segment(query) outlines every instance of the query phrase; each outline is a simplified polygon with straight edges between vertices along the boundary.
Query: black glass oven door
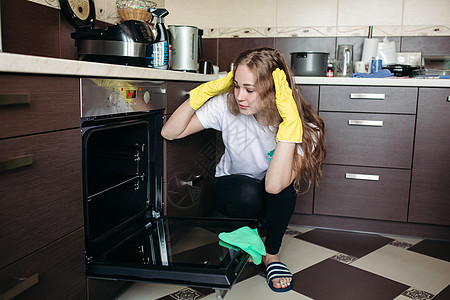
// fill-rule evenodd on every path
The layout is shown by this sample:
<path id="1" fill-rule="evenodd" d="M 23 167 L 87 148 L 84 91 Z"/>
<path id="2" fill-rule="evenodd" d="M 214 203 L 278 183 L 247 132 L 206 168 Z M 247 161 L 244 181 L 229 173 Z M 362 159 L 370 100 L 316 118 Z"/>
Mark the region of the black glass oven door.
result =
<path id="1" fill-rule="evenodd" d="M 205 287 L 219 289 L 230 289 L 245 266 L 249 256 L 241 250 L 237 251 L 219 245 L 218 233 L 223 232 L 228 232 L 244 226 L 261 229 L 261 222 L 257 220 L 201 218 L 161 217 L 146 229 L 136 234 L 127 241 L 108 250 L 101 254 L 91 258 L 87 266 L 88 276 L 92 277 L 139 281 L 147 281 Z"/>

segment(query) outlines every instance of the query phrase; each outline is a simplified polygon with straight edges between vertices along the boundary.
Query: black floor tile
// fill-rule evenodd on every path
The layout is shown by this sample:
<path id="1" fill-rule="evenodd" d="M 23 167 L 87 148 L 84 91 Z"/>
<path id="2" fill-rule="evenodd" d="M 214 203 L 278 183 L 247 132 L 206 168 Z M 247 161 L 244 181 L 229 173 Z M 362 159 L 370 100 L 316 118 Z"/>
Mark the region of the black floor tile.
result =
<path id="1" fill-rule="evenodd" d="M 450 242 L 446 241 L 430 240 L 424 240 L 409 248 L 408 250 L 427 255 L 436 258 L 448 261 L 450 262 Z"/>
<path id="2" fill-rule="evenodd" d="M 346 264 L 341 263 L 330 259 L 328 259 L 294 274 L 294 290 L 304 295 L 317 300 L 327 300 L 356 299 L 373 300 L 393 299 L 409 288 L 408 286 Z"/>
<path id="3" fill-rule="evenodd" d="M 297 238 L 304 240 L 317 245 L 321 246 L 349 255 L 359 258 L 377 249 L 386 245 L 393 241 L 392 239 L 374 234 L 369 234 L 350 232 L 320 229 L 316 229 L 297 236 Z"/>

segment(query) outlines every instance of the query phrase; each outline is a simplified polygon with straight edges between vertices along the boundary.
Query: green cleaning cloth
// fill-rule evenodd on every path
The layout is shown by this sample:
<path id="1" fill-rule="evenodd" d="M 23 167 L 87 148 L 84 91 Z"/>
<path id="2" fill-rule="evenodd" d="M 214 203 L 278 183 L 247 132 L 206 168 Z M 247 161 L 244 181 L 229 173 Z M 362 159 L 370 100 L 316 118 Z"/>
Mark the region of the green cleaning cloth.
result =
<path id="1" fill-rule="evenodd" d="M 264 244 L 259 235 L 257 229 L 252 229 L 247 226 L 245 226 L 231 232 L 223 232 L 219 234 L 219 239 L 226 243 L 237 247 L 241 249 L 247 253 L 251 256 L 254 264 L 259 265 L 262 260 L 262 256 L 266 256 L 266 252 Z"/>

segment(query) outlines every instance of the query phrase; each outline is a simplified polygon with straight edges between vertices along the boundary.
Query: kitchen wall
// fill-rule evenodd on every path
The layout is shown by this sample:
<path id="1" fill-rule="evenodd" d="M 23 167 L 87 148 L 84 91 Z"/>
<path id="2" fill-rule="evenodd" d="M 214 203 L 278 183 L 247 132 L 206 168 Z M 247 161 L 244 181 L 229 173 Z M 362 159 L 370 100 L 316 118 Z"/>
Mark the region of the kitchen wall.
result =
<path id="1" fill-rule="evenodd" d="M 448 15 L 450 8 L 450 0 L 302 0 L 156 0 L 159 7 L 166 7 L 169 11 L 165 25 L 172 24 L 194 25 L 204 29 L 204 38 L 205 57 L 225 71 L 234 57 L 243 49 L 264 46 L 279 48 L 290 62 L 290 52 L 299 51 L 326 51 L 334 58 L 338 44 L 350 43 L 354 45 L 354 60 L 360 59 L 363 41 L 370 25 L 374 26 L 374 37 L 387 37 L 396 42 L 397 51 L 408 52 L 421 52 L 425 54 L 450 54 L 450 19 Z M 69 34 L 75 30 L 61 17 L 58 0 L 1 0 L 3 51 L 7 52 L 73 59 L 77 59 L 75 44 Z M 96 27 L 101 28 L 119 21 L 114 0 L 95 0 L 97 18 Z"/>
<path id="2" fill-rule="evenodd" d="M 324 37 L 337 36 L 367 36 L 368 25 L 374 25 L 374 35 L 381 36 L 450 36 L 450 0 L 444 0 L 318 0 L 244 0 L 165 0 L 165 4 L 170 13 L 167 19 L 168 24 L 190 24 L 204 28 L 208 37 Z"/>

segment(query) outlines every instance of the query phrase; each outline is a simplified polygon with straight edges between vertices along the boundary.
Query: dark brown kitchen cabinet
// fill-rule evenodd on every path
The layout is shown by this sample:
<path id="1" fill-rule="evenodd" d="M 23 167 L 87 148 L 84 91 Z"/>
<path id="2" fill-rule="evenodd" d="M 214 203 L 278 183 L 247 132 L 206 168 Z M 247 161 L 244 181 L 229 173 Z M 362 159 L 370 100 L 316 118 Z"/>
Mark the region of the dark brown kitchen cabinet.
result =
<path id="1" fill-rule="evenodd" d="M 297 213 L 311 214 L 313 211 L 314 185 L 313 182 L 308 192 L 305 192 L 308 186 L 306 182 L 301 182 L 301 193 L 297 195 L 296 205 L 294 212 Z M 318 112 L 319 102 L 319 85 L 296 85 L 302 95 L 316 113 Z"/>
<path id="2" fill-rule="evenodd" d="M 170 216 L 199 216 L 203 215 L 211 208 L 211 204 L 208 198 L 208 187 L 214 177 L 216 160 L 216 132 L 212 130 L 206 130 L 182 139 L 170 141 L 165 140 L 163 145 L 164 149 L 164 170 L 163 179 L 164 189 L 163 198 L 165 205 L 166 214 Z M 167 82 L 167 104 L 164 118 L 168 119 L 178 106 L 182 104 L 188 97 L 189 91 L 202 83 L 196 82 Z"/>
<path id="3" fill-rule="evenodd" d="M 84 268 L 84 244 L 79 242 L 84 239 L 84 233 L 82 228 L 56 241 L 12 264 L 0 271 L 0 299 L 7 299 L 23 300 L 28 299 L 86 299 L 86 282 Z"/>
<path id="4" fill-rule="evenodd" d="M 411 195 L 409 213 L 409 222 L 413 222 L 446 225 L 450 225 L 450 183 L 449 179 L 450 161 L 449 148 L 450 150 L 450 136 L 449 132 L 450 124 L 450 88 L 420 88 L 419 93 L 415 145 L 413 167 L 412 172 Z"/>
<path id="5" fill-rule="evenodd" d="M 315 189 L 313 214 L 353 217 L 359 218 L 407 222 L 407 217 L 415 125 L 415 115 L 417 99 L 417 88 L 349 86 L 321 86 L 319 113 L 325 124 L 327 144 L 327 156 L 325 160 L 323 172 L 323 182 Z"/>
<path id="6" fill-rule="evenodd" d="M 410 170 L 364 167 L 329 165 L 325 165 L 323 171 L 324 174 L 323 179 L 316 191 L 316 199 L 314 209 L 314 214 L 319 214 L 374 219 L 397 221 L 407 221 L 407 215 L 408 202 L 410 178 L 411 174 Z"/>
<path id="7" fill-rule="evenodd" d="M 84 259 L 84 244 L 82 198 L 82 178 L 79 82 L 78 78 L 52 76 L 0 74 L 0 189 L 2 194 L 0 204 L 0 217 L 1 223 L 0 246 L 0 298 L 7 298 L 17 294 L 17 299 L 58 298 L 71 297 L 81 299 L 86 298 L 86 285 Z"/>

